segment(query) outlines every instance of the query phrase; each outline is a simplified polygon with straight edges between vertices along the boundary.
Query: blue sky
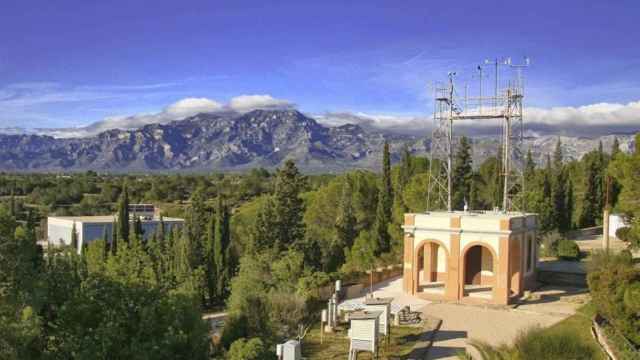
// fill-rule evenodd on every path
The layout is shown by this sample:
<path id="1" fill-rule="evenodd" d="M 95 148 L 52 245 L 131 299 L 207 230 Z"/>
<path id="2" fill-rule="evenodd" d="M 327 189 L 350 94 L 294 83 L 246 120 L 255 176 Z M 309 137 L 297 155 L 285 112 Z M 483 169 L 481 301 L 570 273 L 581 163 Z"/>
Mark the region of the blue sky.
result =
<path id="1" fill-rule="evenodd" d="M 60 1 L 4 1 L 0 15 L 0 126 L 51 127 L 82 126 L 108 117 L 159 112 L 183 98 L 209 98 L 224 104 L 239 95 L 264 94 L 288 101 L 307 113 L 345 112 L 400 116 L 426 116 L 432 111 L 427 84 L 445 79 L 447 71 L 470 72 L 487 57 L 510 56 L 516 60 L 528 55 L 534 64 L 527 72 L 527 106 L 543 109 L 579 107 L 603 102 L 628 112 L 635 111 L 640 97 L 640 25 L 640 1 L 627 1 L 383 1 Z"/>

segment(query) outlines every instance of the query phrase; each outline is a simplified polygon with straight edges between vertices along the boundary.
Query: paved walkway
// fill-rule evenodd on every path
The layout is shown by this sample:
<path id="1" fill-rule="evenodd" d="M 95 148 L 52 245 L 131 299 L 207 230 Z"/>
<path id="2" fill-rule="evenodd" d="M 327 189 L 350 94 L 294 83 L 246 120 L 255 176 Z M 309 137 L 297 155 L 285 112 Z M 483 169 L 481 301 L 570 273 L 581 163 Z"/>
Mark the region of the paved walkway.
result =
<path id="1" fill-rule="evenodd" d="M 397 277 L 382 282 L 373 286 L 374 297 L 383 298 L 393 298 L 391 306 L 391 312 L 394 313 L 398 310 L 408 305 L 412 311 L 418 311 L 430 302 L 407 294 L 402 291 L 402 277 Z M 360 297 L 346 300 L 339 304 L 339 309 L 350 309 L 357 308 L 359 304 L 362 304 L 369 290 L 368 286 Z"/>
<path id="2" fill-rule="evenodd" d="M 486 307 L 441 303 L 434 303 L 426 305 L 422 310 L 425 314 L 442 319 L 442 325 L 434 340 L 433 346 L 429 351 L 427 359 L 457 359 L 456 354 L 467 349 L 467 340 L 476 339 L 495 345 L 513 342 L 520 331 L 535 325 L 546 327 L 556 323 L 575 313 L 576 309 L 581 305 L 578 298 L 584 294 L 584 290 L 555 288 L 544 288 L 538 293 L 534 293 L 532 300 L 514 309 L 497 309 Z"/>

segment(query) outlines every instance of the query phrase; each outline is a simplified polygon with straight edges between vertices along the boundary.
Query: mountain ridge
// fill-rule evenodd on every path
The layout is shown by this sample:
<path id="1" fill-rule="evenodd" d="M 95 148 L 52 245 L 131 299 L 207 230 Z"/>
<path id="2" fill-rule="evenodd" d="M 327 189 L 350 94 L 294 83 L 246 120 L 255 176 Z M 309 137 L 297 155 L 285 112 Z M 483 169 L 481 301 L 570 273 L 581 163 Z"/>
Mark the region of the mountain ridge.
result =
<path id="1" fill-rule="evenodd" d="M 0 170 L 28 172 L 68 172 L 92 170 L 101 172 L 172 171 L 240 171 L 254 167 L 276 168 L 286 159 L 294 159 L 300 168 L 308 172 L 338 172 L 350 169 L 379 169 L 383 141 L 389 141 L 394 159 L 398 160 L 400 150 L 406 145 L 415 155 L 427 155 L 431 141 L 424 137 L 367 129 L 357 124 L 346 124 L 338 126 L 326 126 L 296 110 L 282 110 L 255 110 L 242 114 L 218 113 L 203 113 L 162 124 L 148 124 L 136 129 L 127 130 L 111 129 L 90 137 L 74 138 L 56 138 L 46 135 L 24 134 L 0 134 Z M 587 139 L 560 137 L 565 146 L 567 158 L 578 158 L 597 146 L 597 139 Z M 473 138 L 474 160 L 476 164 L 495 153 L 498 142 L 496 137 Z M 556 136 L 545 136 L 526 140 L 525 146 L 530 146 L 538 162 L 555 147 Z M 622 151 L 632 148 L 632 136 L 620 136 Z M 603 136 L 605 149 L 610 149 L 614 136 Z"/>

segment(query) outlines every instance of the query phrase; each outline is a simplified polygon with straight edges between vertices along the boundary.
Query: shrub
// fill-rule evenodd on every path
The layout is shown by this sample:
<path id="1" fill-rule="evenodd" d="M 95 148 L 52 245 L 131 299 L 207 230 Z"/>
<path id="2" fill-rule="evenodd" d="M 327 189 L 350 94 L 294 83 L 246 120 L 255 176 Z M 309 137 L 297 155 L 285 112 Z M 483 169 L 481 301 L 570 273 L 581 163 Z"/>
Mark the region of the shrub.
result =
<path id="1" fill-rule="evenodd" d="M 551 332 L 539 327 L 534 327 L 521 332 L 517 337 L 513 346 L 509 346 L 503 345 L 495 347 L 483 342 L 473 341 L 470 343 L 478 352 L 482 360 L 505 360 L 509 359 L 528 360 L 551 359 L 593 359 L 596 349 L 586 342 L 576 333 L 572 331 L 555 331 Z M 469 355 L 460 355 L 460 359 L 470 359 Z"/>
<path id="2" fill-rule="evenodd" d="M 252 338 L 249 340 L 242 338 L 237 340 L 232 344 L 226 357 L 229 360 L 265 360 L 274 358 L 273 354 L 268 351 L 265 344 L 258 338 Z"/>
<path id="3" fill-rule="evenodd" d="M 567 260 L 578 260 L 580 256 L 580 251 L 578 246 L 576 242 L 572 240 L 564 239 L 558 242 L 557 251 L 557 255 L 561 258 Z"/>
<path id="4" fill-rule="evenodd" d="M 556 231 L 552 231 L 542 236 L 541 243 L 542 244 L 541 249 L 541 256 L 546 257 L 553 257 L 557 256 L 557 250 L 559 242 L 564 239 L 560 233 Z"/>
<path id="5" fill-rule="evenodd" d="M 587 278 L 593 302 L 596 306 L 598 313 L 608 320 L 621 334 L 637 345 L 640 345 L 640 315 L 637 310 L 640 306 L 635 298 L 640 292 L 640 270 L 634 268 L 633 263 L 628 255 L 615 255 L 601 251 L 593 256 L 592 264 L 588 268 L 589 272 Z"/>

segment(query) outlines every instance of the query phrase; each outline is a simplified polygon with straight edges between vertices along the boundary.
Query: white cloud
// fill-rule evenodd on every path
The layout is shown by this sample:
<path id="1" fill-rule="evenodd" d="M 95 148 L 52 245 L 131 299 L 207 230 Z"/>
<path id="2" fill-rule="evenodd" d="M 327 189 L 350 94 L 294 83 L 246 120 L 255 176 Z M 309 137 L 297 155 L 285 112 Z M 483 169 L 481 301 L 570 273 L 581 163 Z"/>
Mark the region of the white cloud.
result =
<path id="1" fill-rule="evenodd" d="M 223 105 L 213 100 L 205 98 L 186 98 L 173 103 L 163 111 L 168 114 L 180 117 L 186 117 L 200 113 L 213 112 L 218 111 L 223 109 Z"/>
<path id="2" fill-rule="evenodd" d="M 640 101 L 623 104 L 615 103 L 600 103 L 576 107 L 560 107 L 546 108 L 528 107 L 524 111 L 525 126 L 529 134 L 552 134 L 581 136 L 602 135 L 640 131 Z M 380 115 L 348 112 L 346 113 L 328 113 L 315 116 L 319 122 L 332 126 L 342 125 L 346 123 L 355 123 L 363 126 L 404 133 L 419 135 L 427 134 L 433 129 L 433 120 L 431 116 L 410 116 Z M 476 120 L 459 122 L 455 125 L 457 132 L 471 135 L 490 134 L 497 134 L 500 130 L 498 121 Z"/>
<path id="3" fill-rule="evenodd" d="M 277 99 L 269 95 L 242 95 L 232 98 L 226 105 L 215 100 L 207 98 L 185 98 L 175 102 L 166 107 L 162 111 L 155 113 L 145 113 L 126 116 L 110 116 L 84 127 L 60 129 L 38 129 L 39 133 L 61 138 L 92 136 L 111 129 L 121 129 L 125 130 L 139 128 L 149 124 L 165 124 L 172 121 L 181 120 L 200 113 L 209 113 L 227 111 L 232 111 L 243 113 L 258 109 L 289 109 L 295 106 L 287 100 Z"/>
<path id="4" fill-rule="evenodd" d="M 229 102 L 228 107 L 234 111 L 245 112 L 257 109 L 286 109 L 295 107 L 292 103 L 287 100 L 273 98 L 272 96 L 264 94 L 266 95 L 242 95 L 232 98 Z"/>

